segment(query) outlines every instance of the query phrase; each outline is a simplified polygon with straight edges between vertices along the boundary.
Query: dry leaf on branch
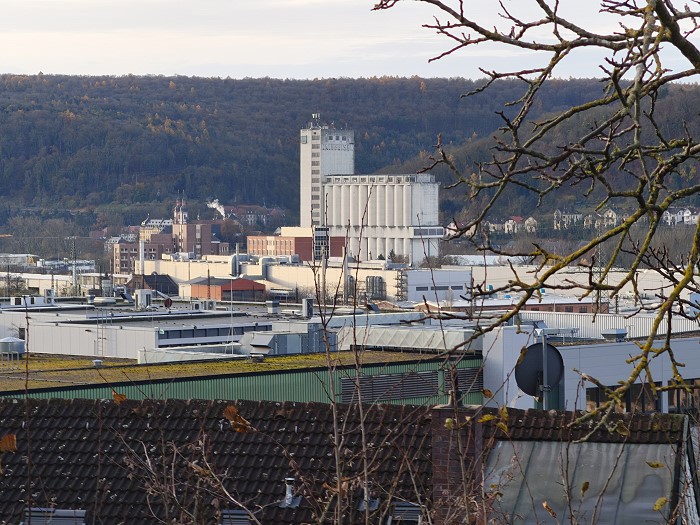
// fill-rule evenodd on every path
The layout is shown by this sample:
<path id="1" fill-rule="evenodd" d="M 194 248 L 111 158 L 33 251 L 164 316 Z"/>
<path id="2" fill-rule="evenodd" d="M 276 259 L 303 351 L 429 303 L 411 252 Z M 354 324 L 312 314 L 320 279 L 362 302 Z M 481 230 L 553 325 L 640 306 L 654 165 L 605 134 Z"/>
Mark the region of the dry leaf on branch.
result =
<path id="1" fill-rule="evenodd" d="M 5 452 L 15 452 L 17 449 L 17 442 L 15 434 L 7 434 L 0 439 L 0 452 L 4 453 Z"/>
<path id="2" fill-rule="evenodd" d="M 118 405 L 120 405 L 124 400 L 125 402 L 127 398 L 126 395 L 116 392 L 113 388 L 112 390 L 112 395 L 114 402 Z"/>
<path id="3" fill-rule="evenodd" d="M 223 414 L 226 419 L 230 422 L 232 428 L 237 432 L 249 432 L 253 430 L 251 424 L 243 417 L 239 414 L 237 406 L 233 405 L 228 405 L 225 409 Z"/>

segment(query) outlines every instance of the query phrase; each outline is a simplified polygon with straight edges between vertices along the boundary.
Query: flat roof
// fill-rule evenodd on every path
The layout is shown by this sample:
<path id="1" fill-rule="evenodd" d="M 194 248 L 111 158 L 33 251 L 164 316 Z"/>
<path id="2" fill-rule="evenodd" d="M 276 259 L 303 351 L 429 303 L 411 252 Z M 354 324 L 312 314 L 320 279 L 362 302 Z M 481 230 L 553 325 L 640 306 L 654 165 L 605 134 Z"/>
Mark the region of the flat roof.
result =
<path id="1" fill-rule="evenodd" d="M 327 367 L 328 363 L 325 353 L 284 355 L 280 356 L 267 356 L 261 363 L 238 356 L 232 359 L 208 361 L 137 365 L 135 360 L 107 358 L 101 358 L 102 366 L 94 367 L 93 358 L 39 354 L 31 354 L 28 358 L 12 361 L 0 360 L 0 391 L 18 391 L 31 389 L 94 385 L 108 385 L 116 383 L 190 378 L 259 372 L 280 371 Z M 365 365 L 407 362 L 421 360 L 434 360 L 436 355 L 403 352 L 365 351 L 362 355 L 362 361 Z M 332 366 L 355 365 L 355 352 L 337 352 L 332 354 Z"/>

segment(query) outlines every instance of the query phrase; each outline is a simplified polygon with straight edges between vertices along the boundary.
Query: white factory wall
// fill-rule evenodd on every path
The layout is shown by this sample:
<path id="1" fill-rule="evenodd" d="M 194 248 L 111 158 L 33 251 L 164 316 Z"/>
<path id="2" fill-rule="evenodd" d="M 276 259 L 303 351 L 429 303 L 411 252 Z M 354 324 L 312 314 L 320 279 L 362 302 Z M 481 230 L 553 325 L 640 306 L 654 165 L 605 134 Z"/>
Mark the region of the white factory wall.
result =
<path id="1" fill-rule="evenodd" d="M 513 272 L 517 272 L 517 278 L 527 281 L 533 278 L 538 267 L 530 265 L 517 265 L 512 269 L 506 265 L 474 265 L 467 267 L 472 271 L 475 284 L 491 285 L 495 289 L 506 285 L 516 277 Z M 657 273 L 652 270 L 640 270 L 636 272 L 639 293 L 646 297 L 648 302 L 658 301 L 658 296 L 669 290 L 670 282 L 664 279 Z M 589 273 L 579 268 L 573 267 L 557 273 L 547 281 L 552 286 L 566 286 L 572 283 L 589 284 Z M 611 285 L 619 282 L 627 276 L 627 272 L 617 271 L 611 271 L 606 282 Z M 627 283 L 622 290 L 620 296 L 620 302 L 631 301 L 633 289 L 631 283 Z M 686 290 L 680 295 L 684 299 L 688 299 L 690 292 Z M 458 266 L 451 266 L 448 268 L 461 268 Z M 614 302 L 611 306 L 611 312 L 614 307 Z M 565 293 L 573 294 L 573 290 Z"/>
<path id="2" fill-rule="evenodd" d="M 352 345 L 362 345 L 390 349 L 399 348 L 429 350 L 440 352 L 454 351 L 458 353 L 477 350 L 481 350 L 481 341 L 478 340 L 469 345 L 465 344 L 473 334 L 473 330 L 465 328 L 457 328 L 453 327 L 441 330 L 438 326 L 430 329 L 417 327 L 381 326 L 359 326 L 355 328 L 346 327 L 339 330 L 337 336 L 338 350 L 350 350 Z"/>
<path id="3" fill-rule="evenodd" d="M 598 344 L 556 345 L 562 356 L 564 367 L 563 377 L 564 397 L 564 406 L 559 408 L 569 410 L 586 410 L 586 388 L 596 387 L 593 383 L 582 381 L 581 374 L 587 374 L 607 386 L 615 387 L 629 376 L 633 366 L 628 361 L 630 357 L 639 354 L 639 348 L 635 342 L 607 342 Z M 535 407 L 535 399 L 521 392 L 515 380 L 514 370 L 522 348 L 540 342 L 528 332 L 519 331 L 517 327 L 505 327 L 485 334 L 483 340 L 484 369 L 483 374 L 484 387 L 493 393 L 492 399 L 485 404 L 492 406 L 506 406 L 526 409 Z M 671 339 L 671 346 L 676 360 L 686 365 L 680 370 L 685 380 L 700 379 L 700 361 L 697 356 L 700 345 L 700 337 Z M 652 358 L 649 363 L 649 370 L 655 382 L 666 385 L 674 378 L 668 352 Z M 668 409 L 668 397 L 664 392 L 661 396 L 662 409 L 665 413 Z M 644 373 L 638 383 L 649 380 Z"/>
<path id="4" fill-rule="evenodd" d="M 439 185 L 430 174 L 407 174 L 390 176 L 364 175 L 329 176 L 325 178 L 324 189 L 325 207 L 328 211 L 326 222 L 332 236 L 348 237 L 348 253 L 359 260 L 377 259 L 380 255 L 386 258 L 392 251 L 397 255 L 407 256 L 414 263 L 420 263 L 425 257 L 438 255 L 438 241 L 443 236 L 438 220 L 438 195 Z M 432 234 L 427 230 L 432 227 Z"/>
<path id="5" fill-rule="evenodd" d="M 471 290 L 471 270 L 465 267 L 459 268 L 454 267 L 450 269 L 420 270 L 406 271 L 407 289 L 407 300 L 421 302 L 425 300 L 430 301 L 460 300 L 460 296 L 467 296 Z"/>
<path id="6" fill-rule="evenodd" d="M 579 338 L 603 339 L 602 333 L 606 331 L 621 329 L 627 330 L 627 338 L 634 338 L 647 337 L 651 332 L 655 319 L 654 314 L 639 314 L 631 316 L 620 314 L 602 314 L 582 313 L 574 315 L 557 312 L 546 312 L 520 311 L 520 317 L 524 320 L 543 320 L 548 328 L 559 328 L 565 330 L 570 328 L 578 330 L 574 335 Z M 700 330 L 700 324 L 697 319 L 687 319 L 680 316 L 673 316 L 671 326 L 672 334 L 694 332 Z M 657 332 L 660 336 L 667 332 L 667 320 L 659 325 Z M 566 332 L 562 333 L 566 336 Z"/>
<path id="7" fill-rule="evenodd" d="M 76 355 L 96 358 L 107 357 L 131 359 L 138 359 L 139 351 L 156 347 L 157 341 L 157 328 L 139 328 L 124 326 L 122 329 L 119 325 L 107 326 L 85 325 L 57 323 L 32 323 L 30 327 L 29 347 L 31 352 L 65 355 Z"/>
<path id="8" fill-rule="evenodd" d="M 576 370 L 594 377 L 606 386 L 617 386 L 619 381 L 627 378 L 633 366 L 626 361 L 631 357 L 639 354 L 639 349 L 636 343 L 632 342 L 613 343 L 613 342 L 599 344 L 564 346 L 558 348 L 564 360 L 564 373 L 566 410 L 585 409 L 586 400 L 585 389 L 595 387 L 592 383 L 582 384 L 580 375 Z M 685 364 L 680 370 L 686 380 L 700 378 L 700 362 L 697 358 L 700 347 L 700 338 L 675 338 L 671 340 L 671 347 L 676 360 Z M 666 386 L 673 378 L 673 372 L 668 354 L 666 352 L 650 360 L 649 368 L 654 381 Z M 661 394 L 663 412 L 668 411 L 668 401 L 667 394 Z"/>
<path id="9" fill-rule="evenodd" d="M 483 384 L 485 390 L 490 390 L 494 396 L 490 399 L 485 398 L 485 406 L 505 406 L 525 409 L 534 407 L 533 398 L 520 391 L 515 380 L 514 367 L 518 359 L 522 348 L 534 342 L 532 335 L 524 330 L 517 327 L 501 327 L 484 334 L 482 344 L 483 366 Z"/>
<path id="10" fill-rule="evenodd" d="M 406 271 L 408 289 L 407 300 L 422 301 L 424 296 L 429 300 L 435 300 L 436 293 L 439 301 L 451 298 L 458 299 L 459 295 L 467 292 L 467 288 L 452 289 L 457 286 L 469 286 L 472 267 L 451 267 L 446 269 L 429 270 L 425 269 L 411 269 Z M 305 265 L 277 264 L 264 265 L 243 263 L 240 268 L 242 273 L 252 278 L 262 278 L 281 288 L 285 288 L 293 291 L 298 289 L 301 297 L 313 292 L 320 283 L 315 282 L 312 267 Z M 161 260 L 157 261 L 145 261 L 145 270 L 147 274 L 154 272 L 168 275 L 179 282 L 206 276 L 208 270 L 210 277 L 230 278 L 230 263 L 223 261 L 176 261 Z M 387 298 L 395 298 L 397 293 L 397 270 L 384 268 L 382 264 L 364 266 L 362 263 L 359 268 L 350 266 L 348 272 L 356 281 L 364 285 L 367 277 L 383 277 Z M 343 287 L 342 277 L 343 271 L 342 267 L 333 265 L 326 269 L 326 286 L 329 295 L 338 288 L 342 293 Z M 180 297 L 189 298 L 189 288 L 181 285 Z M 446 287 L 450 288 L 434 290 Z"/>

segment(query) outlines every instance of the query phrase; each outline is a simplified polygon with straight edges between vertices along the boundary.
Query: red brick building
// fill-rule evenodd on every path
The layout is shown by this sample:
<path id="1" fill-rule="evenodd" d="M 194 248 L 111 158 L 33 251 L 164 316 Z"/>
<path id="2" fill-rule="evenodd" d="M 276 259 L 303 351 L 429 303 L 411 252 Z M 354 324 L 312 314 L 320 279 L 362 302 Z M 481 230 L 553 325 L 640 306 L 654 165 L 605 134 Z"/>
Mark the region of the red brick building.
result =
<path id="1" fill-rule="evenodd" d="M 301 261 L 310 261 L 314 260 L 313 254 L 314 250 L 313 234 L 311 228 L 283 227 L 280 235 L 264 236 L 247 236 L 247 253 L 256 256 L 287 256 L 298 255 Z M 329 237 L 329 257 L 343 257 L 346 239 L 342 237 Z"/>

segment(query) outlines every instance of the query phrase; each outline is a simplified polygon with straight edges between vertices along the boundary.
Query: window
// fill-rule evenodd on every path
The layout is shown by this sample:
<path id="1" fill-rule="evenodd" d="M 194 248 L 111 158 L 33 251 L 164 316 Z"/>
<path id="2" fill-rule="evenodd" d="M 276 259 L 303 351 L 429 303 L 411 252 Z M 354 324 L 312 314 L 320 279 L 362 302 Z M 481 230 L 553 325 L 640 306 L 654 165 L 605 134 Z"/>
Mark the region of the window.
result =
<path id="1" fill-rule="evenodd" d="M 320 174 L 320 170 L 312 170 L 312 175 L 318 175 Z"/>
<path id="2" fill-rule="evenodd" d="M 312 149 L 320 149 L 320 145 L 318 144 L 312 144 Z"/>
<path id="3" fill-rule="evenodd" d="M 616 412 L 656 412 L 661 410 L 661 401 L 658 393 L 654 393 L 650 385 L 637 383 L 631 386 L 625 395 L 624 404 L 616 408 Z M 592 388 L 586 388 L 586 403 L 587 409 L 594 409 L 598 407 L 608 399 L 604 391 L 596 387 Z M 610 386 L 609 389 L 614 390 L 618 386 Z M 669 399 L 669 406 L 671 403 L 671 399 Z M 669 392 L 670 395 L 675 392 Z M 660 387 L 659 383 L 656 388 Z"/>
<path id="4" fill-rule="evenodd" d="M 312 200 L 319 200 L 320 198 L 320 196 L 318 195 L 312 195 Z"/>
<path id="5" fill-rule="evenodd" d="M 312 152 L 312 157 L 315 158 L 320 157 L 320 152 Z"/>
<path id="6" fill-rule="evenodd" d="M 308 135 L 302 135 L 301 138 L 301 144 L 307 144 L 308 137 L 306 136 Z"/>
<path id="7" fill-rule="evenodd" d="M 428 287 L 426 286 L 417 286 L 416 289 L 416 291 L 428 291 Z"/>
<path id="8" fill-rule="evenodd" d="M 320 161 L 312 161 L 311 164 L 313 166 L 318 166 L 320 165 Z"/>

